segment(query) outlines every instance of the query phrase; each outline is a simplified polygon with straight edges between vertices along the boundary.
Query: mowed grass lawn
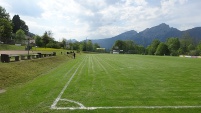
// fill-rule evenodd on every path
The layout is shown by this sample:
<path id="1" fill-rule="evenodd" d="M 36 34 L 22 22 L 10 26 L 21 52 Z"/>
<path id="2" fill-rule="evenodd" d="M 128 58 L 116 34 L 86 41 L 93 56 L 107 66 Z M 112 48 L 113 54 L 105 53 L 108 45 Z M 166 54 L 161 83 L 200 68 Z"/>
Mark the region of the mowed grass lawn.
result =
<path id="1" fill-rule="evenodd" d="M 162 112 L 201 112 L 201 59 L 197 59 L 173 57 L 147 56 L 137 55 L 123 55 L 101 54 L 85 54 L 80 56 L 73 60 L 69 61 L 52 70 L 48 73 L 39 76 L 33 80 L 23 84 L 9 87 L 5 93 L 0 94 L 0 109 L 2 113 L 13 112 L 88 112 Z M 80 108 L 79 103 L 86 107 L 93 108 L 93 107 L 98 109 L 91 110 L 75 109 Z M 158 106 L 162 108 L 154 108 L 154 106 Z M 63 108 L 60 110 L 55 110 L 58 108 Z M 51 108 L 54 102 L 54 108 Z M 168 108 L 168 106 L 173 106 L 172 108 Z M 180 108 L 174 108 L 179 106 Z M 75 110 L 68 110 L 73 109 Z"/>

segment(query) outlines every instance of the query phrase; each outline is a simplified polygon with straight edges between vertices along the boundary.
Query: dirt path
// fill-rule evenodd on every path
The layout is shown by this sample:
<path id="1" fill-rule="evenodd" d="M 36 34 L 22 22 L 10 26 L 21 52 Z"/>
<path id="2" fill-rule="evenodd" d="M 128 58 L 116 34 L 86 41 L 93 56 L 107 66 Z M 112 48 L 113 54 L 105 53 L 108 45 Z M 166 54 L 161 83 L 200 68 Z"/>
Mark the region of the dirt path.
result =
<path id="1" fill-rule="evenodd" d="M 9 51 L 0 51 L 0 54 L 28 54 L 28 51 L 16 51 L 13 50 Z M 36 51 L 29 51 L 30 54 L 34 54 L 38 52 Z"/>
<path id="2" fill-rule="evenodd" d="M 2 89 L 0 89 L 0 94 L 6 92 L 6 90 Z"/>

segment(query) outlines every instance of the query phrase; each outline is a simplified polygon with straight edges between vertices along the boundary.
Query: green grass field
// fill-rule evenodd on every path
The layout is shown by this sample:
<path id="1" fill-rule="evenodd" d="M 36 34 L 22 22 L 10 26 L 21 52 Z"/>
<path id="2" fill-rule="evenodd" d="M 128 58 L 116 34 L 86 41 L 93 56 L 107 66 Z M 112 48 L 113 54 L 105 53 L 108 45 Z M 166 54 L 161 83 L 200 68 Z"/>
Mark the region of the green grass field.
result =
<path id="1" fill-rule="evenodd" d="M 28 82 L 7 88 L 5 93 L 0 94 L 0 112 L 4 113 L 13 112 L 42 112 L 40 113 L 49 112 L 87 112 L 133 112 L 183 112 L 200 112 L 201 110 L 201 65 L 201 59 L 196 59 L 173 57 L 147 56 L 137 55 L 123 55 L 101 54 L 82 54 L 74 60 L 73 59 L 65 63 L 65 62 L 50 71 L 43 74 Z"/>

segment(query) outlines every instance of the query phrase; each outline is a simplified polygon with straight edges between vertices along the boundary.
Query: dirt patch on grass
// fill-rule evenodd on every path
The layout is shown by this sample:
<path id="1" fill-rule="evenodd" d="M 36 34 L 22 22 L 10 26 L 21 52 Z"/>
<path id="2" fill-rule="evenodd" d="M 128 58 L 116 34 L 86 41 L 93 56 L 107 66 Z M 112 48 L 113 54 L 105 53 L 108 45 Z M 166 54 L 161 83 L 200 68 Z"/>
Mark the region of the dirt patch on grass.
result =
<path id="1" fill-rule="evenodd" d="M 0 89 L 0 94 L 6 92 L 6 90 L 2 89 Z"/>

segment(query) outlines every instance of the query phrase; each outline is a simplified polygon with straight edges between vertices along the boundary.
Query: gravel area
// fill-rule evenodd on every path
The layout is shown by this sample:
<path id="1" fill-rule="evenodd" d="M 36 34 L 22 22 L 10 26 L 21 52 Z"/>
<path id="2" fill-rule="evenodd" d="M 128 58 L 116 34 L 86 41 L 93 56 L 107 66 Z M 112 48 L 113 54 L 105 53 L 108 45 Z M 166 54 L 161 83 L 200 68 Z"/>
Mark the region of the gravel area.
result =
<path id="1" fill-rule="evenodd" d="M 0 54 L 28 54 L 28 51 L 0 51 Z M 30 54 L 34 54 L 38 52 L 37 51 L 29 51 Z"/>
<path id="2" fill-rule="evenodd" d="M 3 89 L 0 89 L 0 93 L 3 93 L 7 91 Z"/>

